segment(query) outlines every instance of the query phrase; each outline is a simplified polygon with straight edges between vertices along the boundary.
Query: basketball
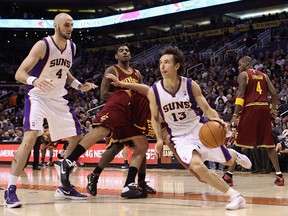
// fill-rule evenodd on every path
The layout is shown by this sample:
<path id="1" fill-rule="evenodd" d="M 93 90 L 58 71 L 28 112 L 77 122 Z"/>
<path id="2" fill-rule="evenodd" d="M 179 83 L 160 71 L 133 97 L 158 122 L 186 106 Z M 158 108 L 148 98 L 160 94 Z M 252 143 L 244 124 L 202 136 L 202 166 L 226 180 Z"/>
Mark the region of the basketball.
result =
<path id="1" fill-rule="evenodd" d="M 216 121 L 210 121 L 206 123 L 200 128 L 199 134 L 200 142 L 201 140 L 202 144 L 209 148 L 215 148 L 220 146 L 225 142 L 226 138 L 226 131 L 224 126 L 218 122 Z"/>

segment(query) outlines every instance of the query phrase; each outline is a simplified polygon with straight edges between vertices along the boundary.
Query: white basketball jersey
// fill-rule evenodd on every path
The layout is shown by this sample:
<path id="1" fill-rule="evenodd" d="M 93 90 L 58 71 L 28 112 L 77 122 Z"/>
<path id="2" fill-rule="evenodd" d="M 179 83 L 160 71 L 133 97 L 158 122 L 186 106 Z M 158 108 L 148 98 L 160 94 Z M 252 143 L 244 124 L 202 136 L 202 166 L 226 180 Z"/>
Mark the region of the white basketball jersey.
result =
<path id="1" fill-rule="evenodd" d="M 178 90 L 173 94 L 172 94 L 166 90 L 163 84 L 163 80 L 161 80 L 152 86 L 155 96 L 159 111 L 166 125 L 168 133 L 173 137 L 178 136 L 184 135 L 189 133 L 199 124 L 200 118 L 199 114 L 200 114 L 198 107 L 197 109 L 197 104 L 192 93 L 192 80 L 184 77 L 180 77 L 180 81 Z"/>
<path id="2" fill-rule="evenodd" d="M 51 36 L 47 36 L 49 37 L 42 38 L 46 45 L 46 53 L 43 59 L 39 60 L 38 62 L 31 71 L 30 75 L 35 77 L 42 78 L 50 79 L 55 88 L 49 91 L 44 91 L 36 87 L 29 85 L 28 87 L 29 95 L 32 96 L 32 95 L 37 96 L 48 98 L 61 98 L 67 94 L 67 90 L 65 88 L 66 81 L 68 72 L 71 67 L 73 62 L 74 52 L 74 46 L 71 40 L 67 40 L 66 48 L 62 52 L 58 47 Z"/>

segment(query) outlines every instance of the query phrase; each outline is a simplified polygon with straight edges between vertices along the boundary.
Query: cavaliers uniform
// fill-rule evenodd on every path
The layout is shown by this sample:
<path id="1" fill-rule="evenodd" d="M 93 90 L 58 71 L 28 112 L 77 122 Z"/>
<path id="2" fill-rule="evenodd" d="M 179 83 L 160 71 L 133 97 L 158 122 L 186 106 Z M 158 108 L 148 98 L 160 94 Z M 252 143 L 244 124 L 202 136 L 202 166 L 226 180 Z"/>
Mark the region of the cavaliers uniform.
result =
<path id="1" fill-rule="evenodd" d="M 111 86 L 111 91 L 115 91 L 109 98 L 105 105 L 101 111 L 96 117 L 94 121 L 93 125 L 101 125 L 108 128 L 113 132 L 111 137 L 108 142 L 108 146 L 116 142 L 127 142 L 130 146 L 132 140 L 140 136 L 144 136 L 144 133 L 138 128 L 134 126 L 133 119 L 137 117 L 135 117 L 135 112 L 142 103 L 143 98 L 148 101 L 145 95 L 132 91 L 123 89 L 119 87 Z M 119 65 L 112 65 L 113 68 L 116 74 L 117 78 L 121 81 L 127 82 L 140 83 L 140 79 L 139 74 L 133 67 L 130 72 L 123 70 Z M 138 121 L 140 128 L 142 127 L 142 118 L 140 124 Z M 148 103 L 148 111 L 149 109 L 149 101 Z M 139 116 L 142 114 L 138 112 Z M 137 97 L 134 96 L 136 93 Z M 139 101 L 135 101 L 139 99 Z"/>
<path id="2" fill-rule="evenodd" d="M 238 125 L 238 134 L 235 145 L 238 146 L 252 149 L 255 146 L 259 147 L 274 148 L 275 146 L 272 133 L 271 120 L 270 110 L 268 102 L 268 84 L 265 75 L 261 71 L 253 70 L 247 70 L 244 72 L 247 77 L 247 82 L 246 91 L 244 99 L 244 103 L 242 111 L 240 117 Z"/>
<path id="3" fill-rule="evenodd" d="M 184 77 L 179 77 L 180 81 L 177 93 L 172 94 L 164 88 L 163 80 L 161 80 L 152 86 L 159 112 L 164 122 L 165 122 L 167 131 L 170 136 L 170 141 L 173 145 L 182 162 L 188 166 L 192 158 L 192 152 L 195 150 L 199 152 L 203 161 L 207 160 L 224 163 L 230 160 L 231 156 L 228 150 L 223 145 L 220 147 L 212 149 L 205 147 L 201 142 L 199 138 L 199 130 L 203 124 L 198 107 L 192 92 L 192 80 Z"/>
<path id="4" fill-rule="evenodd" d="M 24 131 L 33 130 L 43 131 L 43 120 L 46 118 L 50 128 L 51 140 L 54 141 L 64 138 L 82 134 L 82 130 L 74 112 L 68 104 L 68 100 L 63 97 L 68 94 L 65 86 L 68 72 L 72 65 L 74 56 L 74 45 L 71 40 L 67 40 L 66 50 L 60 51 L 50 35 L 49 37 L 42 38 L 46 45 L 46 52 L 44 58 L 39 60 L 32 70 L 30 71 L 30 75 L 40 78 L 50 79 L 54 86 L 53 90 L 43 91 L 37 87 L 30 85 L 28 85 L 27 93 L 25 97 L 24 116 Z"/>

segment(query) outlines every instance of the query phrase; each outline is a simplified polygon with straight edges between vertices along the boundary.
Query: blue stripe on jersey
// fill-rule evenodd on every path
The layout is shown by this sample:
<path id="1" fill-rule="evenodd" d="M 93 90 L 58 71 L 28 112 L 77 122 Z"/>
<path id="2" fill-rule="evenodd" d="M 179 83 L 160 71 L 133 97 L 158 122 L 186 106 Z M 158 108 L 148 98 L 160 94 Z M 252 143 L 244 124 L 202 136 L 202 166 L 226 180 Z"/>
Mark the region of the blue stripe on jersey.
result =
<path id="1" fill-rule="evenodd" d="M 38 77 L 36 78 L 40 77 L 41 74 L 48 60 L 50 51 L 49 47 L 48 42 L 45 37 L 44 39 L 43 37 L 43 41 L 45 42 L 46 46 L 46 52 L 44 58 L 39 60 L 36 64 L 32 69 L 30 72 L 30 75 L 33 76 Z M 31 85 L 28 85 L 27 92 L 28 92 L 35 87 Z"/>
<path id="2" fill-rule="evenodd" d="M 231 154 L 230 154 L 228 149 L 223 145 L 220 146 L 220 147 L 223 153 L 226 160 L 227 161 L 231 160 L 232 157 Z"/>
<path id="3" fill-rule="evenodd" d="M 187 80 L 187 89 L 190 100 L 191 105 L 192 103 L 192 108 L 199 117 L 200 115 L 199 108 L 197 107 L 197 103 L 193 95 L 192 90 L 192 80 L 193 79 L 189 78 Z"/>
<path id="4" fill-rule="evenodd" d="M 159 94 L 155 83 L 152 87 L 152 88 L 154 92 L 155 97 L 157 106 L 158 106 L 159 113 L 160 113 L 165 124 L 167 131 L 170 136 L 170 140 L 171 144 L 173 143 L 172 140 L 171 130 L 168 126 L 168 125 L 165 121 L 163 110 L 161 108 L 161 104 Z M 163 81 L 162 79 L 160 82 Z"/>
<path id="5" fill-rule="evenodd" d="M 74 62 L 75 54 L 74 45 L 71 39 L 69 40 L 70 42 L 72 53 L 72 65 Z"/>

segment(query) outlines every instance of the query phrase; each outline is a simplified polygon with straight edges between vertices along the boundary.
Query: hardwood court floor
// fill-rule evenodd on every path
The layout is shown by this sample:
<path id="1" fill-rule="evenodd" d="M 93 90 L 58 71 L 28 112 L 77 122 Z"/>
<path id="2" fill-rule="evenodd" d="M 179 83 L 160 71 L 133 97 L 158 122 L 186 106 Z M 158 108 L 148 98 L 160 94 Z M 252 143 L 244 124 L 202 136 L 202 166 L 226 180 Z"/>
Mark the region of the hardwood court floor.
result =
<path id="1" fill-rule="evenodd" d="M 197 181 L 188 171 L 181 170 L 148 169 L 147 174 L 147 179 L 150 185 L 159 192 L 155 195 L 151 195 L 146 199 L 125 199 L 120 197 L 121 190 L 125 181 L 127 170 L 112 168 L 108 168 L 104 170 L 99 180 L 98 187 L 98 193 L 96 197 L 90 197 L 86 200 L 79 201 L 71 200 L 58 200 L 54 197 L 54 193 L 59 183 L 58 177 L 53 167 L 43 168 L 39 171 L 33 171 L 29 166 L 22 174 L 18 181 L 17 187 L 18 187 L 17 193 L 23 204 L 22 208 L 14 209 L 9 209 L 4 206 L 3 199 L 4 190 L 0 190 L 0 194 L 2 201 L 0 205 L 0 215 L 11 216 L 25 215 L 34 216 L 50 216 L 54 215 L 63 216 L 87 216 L 91 215 L 124 216 L 173 216 L 183 215 L 220 216 L 240 216 L 244 215 L 259 216 L 282 216 L 288 214 L 288 191 L 287 186 L 282 187 L 274 186 L 274 174 L 251 174 L 247 172 L 238 172 L 234 174 L 234 188 L 240 191 L 246 198 L 248 204 L 246 209 L 242 209 L 234 211 L 227 211 L 225 208 L 228 198 L 221 193 L 210 187 Z M 79 188 L 77 189 L 85 194 L 86 182 L 86 177 L 92 170 L 92 168 L 77 168 L 71 175 L 71 182 Z M 10 167 L 4 165 L 0 167 L 0 180 L 2 188 L 6 186 L 9 175 Z M 288 176 L 286 172 L 283 176 Z"/>

